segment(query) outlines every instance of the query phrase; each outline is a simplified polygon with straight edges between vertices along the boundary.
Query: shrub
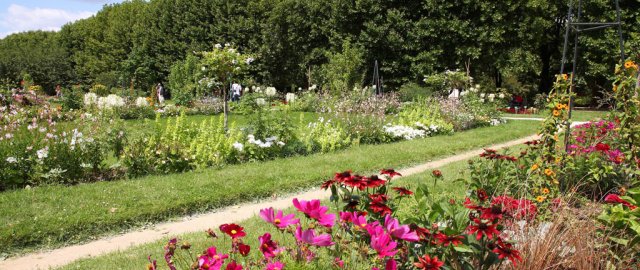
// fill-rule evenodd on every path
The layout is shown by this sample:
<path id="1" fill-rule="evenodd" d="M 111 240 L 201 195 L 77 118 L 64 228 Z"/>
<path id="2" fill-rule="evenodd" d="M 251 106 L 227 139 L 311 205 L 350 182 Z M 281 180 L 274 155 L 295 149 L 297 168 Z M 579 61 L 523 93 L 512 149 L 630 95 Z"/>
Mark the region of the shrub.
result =
<path id="1" fill-rule="evenodd" d="M 62 107 L 66 110 L 77 110 L 82 108 L 83 106 L 83 102 L 84 92 L 78 87 L 73 87 L 70 89 L 66 89 L 66 88 L 61 90 L 63 95 L 62 102 Z"/>
<path id="2" fill-rule="evenodd" d="M 401 101 L 406 102 L 413 101 L 430 97 L 434 96 L 435 91 L 434 87 L 425 87 L 415 83 L 408 83 L 401 86 L 398 92 Z"/>

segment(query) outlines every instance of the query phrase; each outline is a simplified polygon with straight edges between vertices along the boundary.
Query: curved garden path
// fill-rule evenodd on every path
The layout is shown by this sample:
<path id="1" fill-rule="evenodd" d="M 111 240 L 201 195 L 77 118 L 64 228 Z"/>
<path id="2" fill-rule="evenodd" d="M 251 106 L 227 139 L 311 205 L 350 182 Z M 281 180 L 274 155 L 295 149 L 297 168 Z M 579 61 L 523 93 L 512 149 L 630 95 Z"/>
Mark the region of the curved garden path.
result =
<path id="1" fill-rule="evenodd" d="M 186 217 L 179 221 L 156 224 L 153 228 L 130 232 L 115 236 L 108 237 L 83 244 L 70 246 L 48 251 L 39 252 L 20 257 L 14 257 L 0 262 L 0 269 L 14 270 L 47 269 L 64 265 L 81 258 L 96 256 L 142 244 L 166 238 L 170 235 L 177 235 L 191 232 L 204 231 L 210 228 L 215 228 L 222 224 L 236 222 L 248 219 L 258 214 L 260 209 L 271 207 L 278 209 L 290 208 L 293 197 L 306 200 L 328 198 L 331 193 L 318 189 L 313 189 L 308 191 L 262 202 L 242 204 L 221 209 L 215 212 Z M 438 160 L 399 170 L 403 176 L 407 176 L 417 174 L 455 162 L 470 159 L 485 151 L 481 148 Z M 496 150 L 518 145 L 531 140 L 538 139 L 537 134 L 507 142 L 486 147 Z"/>

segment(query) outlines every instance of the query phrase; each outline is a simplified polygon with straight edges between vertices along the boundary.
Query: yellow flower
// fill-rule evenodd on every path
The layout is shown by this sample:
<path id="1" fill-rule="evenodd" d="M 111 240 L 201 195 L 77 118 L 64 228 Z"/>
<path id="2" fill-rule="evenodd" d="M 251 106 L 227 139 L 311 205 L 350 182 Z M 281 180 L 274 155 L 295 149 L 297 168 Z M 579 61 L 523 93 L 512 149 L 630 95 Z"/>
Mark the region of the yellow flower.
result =
<path id="1" fill-rule="evenodd" d="M 637 69 L 637 66 L 633 61 L 629 60 L 627 61 L 626 61 L 624 66 L 625 66 L 626 69 L 632 69 L 630 68 Z"/>
<path id="2" fill-rule="evenodd" d="M 558 110 L 562 110 L 564 108 L 564 104 L 560 103 L 556 104 L 555 108 Z"/>
<path id="3" fill-rule="evenodd" d="M 618 89 L 618 85 L 614 85 L 613 88 L 613 92 L 617 92 Z"/>
<path id="4" fill-rule="evenodd" d="M 550 169 L 548 168 L 544 170 L 545 175 L 550 176 L 554 175 L 555 173 Z"/>
<path id="5" fill-rule="evenodd" d="M 553 184 L 558 185 L 559 183 L 559 181 L 558 180 L 554 178 L 552 181 Z"/>
<path id="6" fill-rule="evenodd" d="M 534 164 L 533 166 L 532 164 L 531 171 L 533 171 L 537 170 L 539 166 L 537 164 Z"/>
<path id="7" fill-rule="evenodd" d="M 561 112 L 558 110 L 553 110 L 553 116 L 557 117 L 561 115 Z"/>
<path id="8" fill-rule="evenodd" d="M 560 157 L 556 157 L 555 159 L 555 163 L 558 164 L 562 161 L 562 158 Z"/>
<path id="9" fill-rule="evenodd" d="M 559 140 L 559 138 L 557 134 L 555 135 L 554 136 L 554 140 L 557 141 Z"/>
<path id="10" fill-rule="evenodd" d="M 545 200 L 545 197 L 541 196 L 537 196 L 536 198 L 536 202 L 537 200 L 540 204 L 541 203 Z"/>
<path id="11" fill-rule="evenodd" d="M 548 188 L 543 188 L 542 191 L 543 194 L 548 194 L 550 192 Z"/>
<path id="12" fill-rule="evenodd" d="M 562 74 L 563 81 L 564 79 L 565 81 L 568 80 L 568 75 L 566 74 Z"/>
<path id="13" fill-rule="evenodd" d="M 620 195 L 624 196 L 626 193 L 626 188 L 622 187 L 620 187 L 619 190 Z"/>

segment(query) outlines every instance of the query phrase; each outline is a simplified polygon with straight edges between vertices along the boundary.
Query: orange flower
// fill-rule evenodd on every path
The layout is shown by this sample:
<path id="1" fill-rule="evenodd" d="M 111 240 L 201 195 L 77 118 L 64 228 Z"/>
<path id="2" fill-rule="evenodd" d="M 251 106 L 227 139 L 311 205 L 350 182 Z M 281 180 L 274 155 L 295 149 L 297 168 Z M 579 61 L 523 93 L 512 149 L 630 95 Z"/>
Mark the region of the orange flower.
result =
<path id="1" fill-rule="evenodd" d="M 562 110 L 564 108 L 564 104 L 560 103 L 556 104 L 555 108 L 558 110 Z"/>
<path id="2" fill-rule="evenodd" d="M 618 85 L 614 85 L 613 88 L 613 92 L 617 92 L 618 89 Z"/>
<path id="3" fill-rule="evenodd" d="M 545 200 L 545 197 L 541 196 L 537 196 L 536 198 L 536 202 L 537 200 L 540 204 L 541 203 Z"/>
<path id="4" fill-rule="evenodd" d="M 545 175 L 550 176 L 555 175 L 555 173 L 550 169 L 548 168 L 544 170 Z"/>
<path id="5" fill-rule="evenodd" d="M 542 191 L 543 194 L 548 194 L 550 192 L 548 188 L 543 188 Z"/>
<path id="6" fill-rule="evenodd" d="M 559 117 L 561 114 L 562 113 L 558 110 L 553 110 L 553 116 L 555 117 Z"/>
<path id="7" fill-rule="evenodd" d="M 537 164 L 534 164 L 533 166 L 532 164 L 531 171 L 533 171 L 537 170 L 539 166 Z"/>
<path id="8" fill-rule="evenodd" d="M 637 69 L 637 66 L 633 61 L 629 60 L 627 61 L 626 61 L 624 66 L 625 66 L 626 69 Z"/>
<path id="9" fill-rule="evenodd" d="M 568 80 L 568 75 L 566 74 L 562 74 L 563 81 L 564 79 L 565 81 Z"/>

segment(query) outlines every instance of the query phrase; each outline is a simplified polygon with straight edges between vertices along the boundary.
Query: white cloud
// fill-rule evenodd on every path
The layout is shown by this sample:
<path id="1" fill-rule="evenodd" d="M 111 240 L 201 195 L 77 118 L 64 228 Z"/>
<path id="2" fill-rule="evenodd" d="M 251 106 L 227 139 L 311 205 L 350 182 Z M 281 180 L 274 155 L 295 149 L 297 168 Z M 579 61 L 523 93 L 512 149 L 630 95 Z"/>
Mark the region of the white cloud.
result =
<path id="1" fill-rule="evenodd" d="M 3 38 L 8 35 L 14 33 L 32 30 L 40 30 L 57 31 L 66 23 L 89 17 L 95 14 L 94 12 L 83 11 L 77 12 L 73 12 L 60 9 L 38 8 L 31 8 L 15 4 L 13 4 L 8 7 L 7 11 L 2 14 L 2 18 L 0 20 L 0 29 L 5 32 L 0 32 L 0 38 Z"/>

